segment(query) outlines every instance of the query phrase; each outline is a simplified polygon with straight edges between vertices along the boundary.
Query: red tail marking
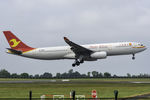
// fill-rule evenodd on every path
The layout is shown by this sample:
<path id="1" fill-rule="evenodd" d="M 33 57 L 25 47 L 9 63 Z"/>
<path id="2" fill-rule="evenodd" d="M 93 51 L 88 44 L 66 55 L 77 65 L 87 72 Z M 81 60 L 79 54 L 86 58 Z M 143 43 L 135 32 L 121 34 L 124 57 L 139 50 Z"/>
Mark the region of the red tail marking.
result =
<path id="1" fill-rule="evenodd" d="M 9 44 L 12 49 L 19 50 L 23 52 L 29 51 L 35 49 L 31 47 L 30 47 L 25 44 L 18 38 L 10 31 L 3 31 L 4 34 Z"/>

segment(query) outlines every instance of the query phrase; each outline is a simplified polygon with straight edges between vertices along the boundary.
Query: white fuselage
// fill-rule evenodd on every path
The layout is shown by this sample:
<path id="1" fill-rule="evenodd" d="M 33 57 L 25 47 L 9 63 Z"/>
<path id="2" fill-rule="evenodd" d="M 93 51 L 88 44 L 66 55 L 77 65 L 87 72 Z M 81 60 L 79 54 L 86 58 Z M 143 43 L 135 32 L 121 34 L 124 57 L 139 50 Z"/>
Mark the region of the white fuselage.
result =
<path id="1" fill-rule="evenodd" d="M 121 42 L 119 43 L 110 43 L 100 44 L 96 44 L 82 45 L 82 46 L 95 52 L 106 52 L 107 54 L 107 56 L 120 55 L 124 55 L 135 54 L 139 52 L 143 51 L 147 48 L 146 47 L 139 43 L 131 42 Z M 68 46 L 61 46 L 57 47 L 52 47 L 42 48 L 38 48 L 28 52 L 23 53 L 21 56 L 32 58 L 39 59 L 48 60 L 65 59 L 75 59 L 75 54 L 70 48 L 72 47 Z"/>

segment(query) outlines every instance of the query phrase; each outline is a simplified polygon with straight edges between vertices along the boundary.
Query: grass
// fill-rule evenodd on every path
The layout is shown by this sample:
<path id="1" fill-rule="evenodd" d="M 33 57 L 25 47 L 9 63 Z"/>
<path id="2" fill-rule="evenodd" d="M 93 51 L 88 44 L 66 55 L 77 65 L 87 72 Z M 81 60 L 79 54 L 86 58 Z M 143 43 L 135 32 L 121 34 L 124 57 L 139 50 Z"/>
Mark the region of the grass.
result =
<path id="1" fill-rule="evenodd" d="M 89 78 L 85 79 L 86 78 L 82 79 L 69 79 L 72 81 L 99 81 L 97 82 L 102 81 L 104 82 L 107 81 L 105 82 L 109 81 L 113 81 L 118 82 L 116 81 L 122 82 L 127 81 L 132 82 L 133 81 L 137 81 L 144 82 L 142 81 L 146 82 L 150 82 L 150 79 L 148 78 Z M 63 79 L 24 79 L 10 78 L 0 78 L 0 81 L 16 81 L 29 80 L 55 80 L 60 81 Z"/>
<path id="2" fill-rule="evenodd" d="M 146 81 L 146 82 L 150 81 L 150 79 L 71 79 L 70 82 L 66 83 L 61 82 L 61 80 L 56 80 L 59 82 L 53 83 L 25 83 L 27 84 L 21 83 L 16 83 L 18 84 L 12 83 L 14 84 L 8 83 L 7 84 L 1 83 L 0 86 L 0 98 L 28 98 L 29 96 L 29 91 L 32 90 L 34 99 L 35 98 L 39 98 L 41 95 L 45 94 L 54 95 L 66 95 L 64 96 L 68 98 L 71 90 L 75 90 L 77 94 L 84 95 L 89 98 L 90 96 L 91 98 L 91 91 L 94 89 L 96 89 L 98 94 L 98 97 L 103 98 L 110 98 L 114 97 L 114 90 L 118 90 L 119 92 L 119 97 L 123 98 L 124 97 L 129 97 L 143 94 L 148 93 L 150 93 L 150 84 L 142 84 L 124 83 L 107 83 L 107 80 L 108 81 L 116 82 L 125 81 Z M 0 81 L 12 81 L 12 79 L 0 79 Z M 13 79 L 18 81 L 19 80 L 21 81 L 22 79 Z M 31 79 L 26 79 L 29 80 Z M 105 82 L 106 82 L 106 83 L 102 83 Z M 24 80 L 26 80 L 25 78 Z"/>

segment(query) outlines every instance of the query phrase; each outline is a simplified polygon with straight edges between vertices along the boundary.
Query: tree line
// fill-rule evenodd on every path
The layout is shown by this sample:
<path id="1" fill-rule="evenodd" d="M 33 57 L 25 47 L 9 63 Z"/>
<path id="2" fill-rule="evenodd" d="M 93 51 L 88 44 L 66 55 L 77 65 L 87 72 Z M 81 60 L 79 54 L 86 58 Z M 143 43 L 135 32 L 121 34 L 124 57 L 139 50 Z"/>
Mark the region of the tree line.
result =
<path id="1" fill-rule="evenodd" d="M 31 75 L 27 73 L 20 73 L 22 74 L 12 73 L 12 74 L 6 70 L 5 69 L 1 69 L 0 72 L 0 78 L 20 78 L 35 79 L 55 79 L 53 78 L 59 79 L 63 78 L 63 79 L 67 78 L 65 79 L 70 78 L 150 78 L 150 75 L 148 74 L 130 75 L 132 74 L 126 73 L 128 74 L 124 76 L 110 75 L 112 74 L 108 72 L 102 73 L 97 71 L 87 72 L 87 74 L 82 74 L 77 71 L 73 71 L 73 69 L 71 69 L 67 72 L 63 73 L 56 73 L 56 75 L 51 74 L 53 73 L 46 72 L 40 75 L 39 74 L 33 75 Z"/>

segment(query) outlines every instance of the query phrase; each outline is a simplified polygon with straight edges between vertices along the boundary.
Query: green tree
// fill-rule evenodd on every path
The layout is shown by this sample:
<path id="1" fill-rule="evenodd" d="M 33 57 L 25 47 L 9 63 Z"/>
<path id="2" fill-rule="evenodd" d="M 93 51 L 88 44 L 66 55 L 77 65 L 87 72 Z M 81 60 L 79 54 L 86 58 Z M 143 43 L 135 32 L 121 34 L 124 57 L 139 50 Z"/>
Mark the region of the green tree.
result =
<path id="1" fill-rule="evenodd" d="M 33 75 L 29 75 L 29 77 L 27 78 L 33 79 L 35 77 Z"/>
<path id="2" fill-rule="evenodd" d="M 73 78 L 73 69 L 70 69 L 67 74 L 68 74 L 69 79 L 70 78 Z"/>
<path id="3" fill-rule="evenodd" d="M 56 73 L 56 78 L 61 78 L 61 74 L 60 73 Z"/>
<path id="4" fill-rule="evenodd" d="M 87 75 L 89 78 L 91 74 L 91 72 L 88 72 Z"/>
<path id="5" fill-rule="evenodd" d="M 119 77 L 115 74 L 112 76 L 115 78 Z"/>
<path id="6" fill-rule="evenodd" d="M 51 78 L 52 78 L 52 74 L 47 72 L 45 72 L 42 76 L 42 78 L 48 78 L 46 79 Z"/>
<path id="7" fill-rule="evenodd" d="M 73 69 L 71 69 L 67 72 L 70 74 L 74 73 L 73 72 Z"/>
<path id="8" fill-rule="evenodd" d="M 39 76 L 41 75 L 38 74 L 34 75 L 35 80 L 36 79 L 39 79 L 41 77 Z"/>
<path id="9" fill-rule="evenodd" d="M 98 72 L 97 71 L 93 71 L 92 73 L 93 77 L 98 77 Z"/>
<path id="10" fill-rule="evenodd" d="M 7 70 L 3 69 L 1 70 L 0 71 L 0 78 L 10 78 L 10 74 Z"/>
<path id="11" fill-rule="evenodd" d="M 130 79 L 131 75 L 130 73 L 129 73 L 127 73 L 127 77 L 129 77 Z"/>
<path id="12" fill-rule="evenodd" d="M 73 73 L 73 77 L 78 78 L 82 77 L 80 73 L 77 71 Z"/>
<path id="13" fill-rule="evenodd" d="M 98 77 L 102 78 L 103 76 L 104 75 L 100 72 L 98 75 Z"/>
<path id="14" fill-rule="evenodd" d="M 86 74 L 82 74 L 82 76 L 81 74 L 82 78 L 86 78 Z"/>
<path id="15" fill-rule="evenodd" d="M 29 78 L 29 74 L 27 73 L 21 73 L 20 76 L 22 78 Z"/>
<path id="16" fill-rule="evenodd" d="M 11 78 L 19 78 L 19 75 L 17 73 L 13 73 L 12 75 L 11 73 Z"/>
<path id="17" fill-rule="evenodd" d="M 60 77 L 64 78 L 68 78 L 68 74 L 66 72 L 60 75 L 62 76 Z"/>
<path id="18" fill-rule="evenodd" d="M 107 72 L 105 72 L 104 75 L 104 77 L 108 78 L 111 77 L 111 74 Z"/>

